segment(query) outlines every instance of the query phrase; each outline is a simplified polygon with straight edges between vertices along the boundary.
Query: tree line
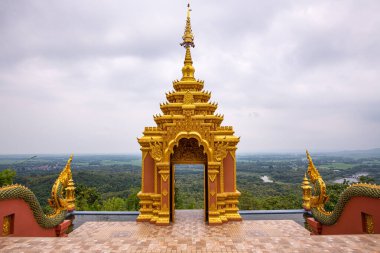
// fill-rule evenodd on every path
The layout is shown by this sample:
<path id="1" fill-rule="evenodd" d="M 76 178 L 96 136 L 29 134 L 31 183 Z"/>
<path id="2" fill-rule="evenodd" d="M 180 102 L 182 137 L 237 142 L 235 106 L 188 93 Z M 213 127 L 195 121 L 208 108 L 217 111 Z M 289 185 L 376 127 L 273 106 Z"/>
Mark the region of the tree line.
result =
<path id="1" fill-rule="evenodd" d="M 305 170 L 298 169 L 287 162 L 260 161 L 255 163 L 247 162 L 237 163 L 237 185 L 242 194 L 239 200 L 239 209 L 244 210 L 298 209 L 302 208 L 302 192 L 300 186 Z M 85 168 L 74 170 L 73 175 L 76 185 L 76 210 L 110 211 L 135 210 L 139 209 L 137 194 L 141 186 L 140 167 L 130 165 L 104 166 Z M 30 188 L 35 194 L 44 208 L 48 210 L 47 200 L 50 196 L 50 190 L 60 171 L 56 170 L 50 171 L 24 171 L 17 173 L 12 169 L 3 169 L 0 173 L 0 186 L 8 185 L 17 182 Z M 202 170 L 176 170 L 176 179 L 175 200 L 177 209 L 202 209 L 204 205 L 204 179 Z M 327 182 L 327 189 L 330 199 L 326 206 L 326 210 L 332 210 L 343 190 L 349 185 L 346 180 L 341 184 Z M 361 176 L 359 182 L 374 183 L 378 182 L 371 176 Z M 266 184 L 260 177 L 267 174 L 274 182 Z M 364 168 L 370 171 L 374 170 L 374 165 L 369 165 Z M 323 171 L 329 178 L 328 170 Z"/>

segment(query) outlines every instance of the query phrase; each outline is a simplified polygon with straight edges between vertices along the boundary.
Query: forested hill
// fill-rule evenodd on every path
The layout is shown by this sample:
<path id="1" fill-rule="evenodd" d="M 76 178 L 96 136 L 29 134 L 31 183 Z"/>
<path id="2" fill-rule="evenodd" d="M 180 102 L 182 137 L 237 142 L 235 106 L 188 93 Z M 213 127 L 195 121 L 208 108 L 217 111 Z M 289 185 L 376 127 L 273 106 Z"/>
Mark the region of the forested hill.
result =
<path id="1" fill-rule="evenodd" d="M 301 194 L 300 185 L 307 168 L 307 162 L 304 154 L 262 154 L 260 155 L 241 155 L 237 157 L 237 182 L 238 190 L 242 192 L 240 203 L 240 209 L 301 209 Z M 140 156 L 122 155 L 78 155 L 73 158 L 72 168 L 74 180 L 77 188 L 78 208 L 84 210 L 138 210 L 137 193 L 140 189 L 141 179 L 141 163 Z M 313 160 L 328 185 L 332 195 L 336 195 L 347 186 L 341 183 L 345 180 L 363 180 L 380 184 L 380 155 L 360 152 L 359 154 L 343 155 L 336 153 L 319 154 L 313 155 Z M 9 168 L 16 171 L 15 183 L 19 183 L 27 186 L 33 190 L 42 204 L 46 205 L 52 185 L 67 161 L 68 156 L 56 155 L 39 155 L 35 156 L 19 155 L 1 155 L 0 160 L 0 171 Z M 203 166 L 176 166 L 176 207 L 180 209 L 203 208 Z"/>

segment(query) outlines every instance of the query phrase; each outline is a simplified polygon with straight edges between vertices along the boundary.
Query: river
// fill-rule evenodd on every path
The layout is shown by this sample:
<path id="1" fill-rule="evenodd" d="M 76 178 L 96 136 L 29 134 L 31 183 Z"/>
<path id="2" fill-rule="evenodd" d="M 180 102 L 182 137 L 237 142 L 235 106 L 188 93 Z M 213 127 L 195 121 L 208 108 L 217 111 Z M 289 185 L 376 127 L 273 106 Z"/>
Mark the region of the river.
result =
<path id="1" fill-rule="evenodd" d="M 357 173 L 351 176 L 352 177 L 338 179 L 333 181 L 335 182 L 333 183 L 343 183 L 344 180 L 348 181 L 350 183 L 355 183 L 359 182 L 359 177 L 362 176 L 368 176 L 368 173 L 364 172 L 360 173 Z"/>

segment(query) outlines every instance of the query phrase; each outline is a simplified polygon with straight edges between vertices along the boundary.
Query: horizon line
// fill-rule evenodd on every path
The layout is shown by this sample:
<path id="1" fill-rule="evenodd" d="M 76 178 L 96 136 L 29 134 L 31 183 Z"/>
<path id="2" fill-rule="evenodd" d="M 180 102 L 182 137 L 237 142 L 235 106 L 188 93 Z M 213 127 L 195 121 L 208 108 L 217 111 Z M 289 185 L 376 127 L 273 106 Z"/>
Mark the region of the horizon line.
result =
<path id="1" fill-rule="evenodd" d="M 132 153 L 112 152 L 108 153 L 96 152 L 90 153 L 92 152 L 70 153 L 65 153 L 61 152 L 53 153 L 47 153 L 41 152 L 43 153 L 0 153 L 0 156 L 13 156 L 17 155 L 22 156 L 30 156 L 34 155 L 47 156 L 55 155 L 58 156 L 64 156 L 73 154 L 74 156 L 99 155 L 119 155 L 134 156 L 141 155 L 141 153 Z M 264 151 L 242 152 L 237 152 L 236 154 L 237 156 L 248 155 L 259 155 L 274 154 L 299 154 L 303 153 L 307 150 L 302 151 Z M 362 152 L 367 151 L 365 152 L 374 151 L 380 151 L 380 147 L 376 147 L 378 148 L 360 149 L 356 149 L 334 150 L 319 150 L 311 151 L 315 154 L 328 153 L 355 152 Z"/>

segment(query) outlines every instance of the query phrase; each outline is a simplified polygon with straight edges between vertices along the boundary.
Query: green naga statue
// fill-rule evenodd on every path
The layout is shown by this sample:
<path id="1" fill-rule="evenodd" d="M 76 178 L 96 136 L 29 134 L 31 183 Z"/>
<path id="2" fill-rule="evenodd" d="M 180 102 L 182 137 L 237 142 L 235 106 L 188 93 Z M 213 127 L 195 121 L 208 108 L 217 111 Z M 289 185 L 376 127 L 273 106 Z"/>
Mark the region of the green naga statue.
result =
<path id="1" fill-rule="evenodd" d="M 73 211 L 75 208 L 75 195 L 74 191 L 75 189 L 72 177 L 71 167 L 72 155 L 71 155 L 66 165 L 53 185 L 51 193 L 51 197 L 49 200 L 49 204 L 53 210 L 51 213 L 44 213 L 44 212 L 38 200 L 32 191 L 26 187 L 18 184 L 14 184 L 6 186 L 0 188 L 0 201 L 14 199 L 22 199 L 29 205 L 38 224 L 44 228 L 52 228 L 63 222 L 66 216 L 67 212 Z"/>
<path id="2" fill-rule="evenodd" d="M 325 203 L 329 200 L 326 190 L 326 186 L 318 170 L 314 165 L 311 157 L 308 151 L 306 151 L 307 158 L 309 162 L 307 173 L 310 179 L 310 183 L 306 175 L 306 173 L 301 187 L 303 191 L 303 208 L 311 212 L 315 220 L 324 225 L 334 225 L 342 214 L 347 203 L 354 197 L 366 197 L 380 199 L 380 186 L 376 185 L 361 183 L 353 184 L 343 191 L 339 198 L 337 203 L 334 207 L 333 211 L 329 212 L 325 210 Z M 312 187 L 310 184 L 311 181 Z"/>

